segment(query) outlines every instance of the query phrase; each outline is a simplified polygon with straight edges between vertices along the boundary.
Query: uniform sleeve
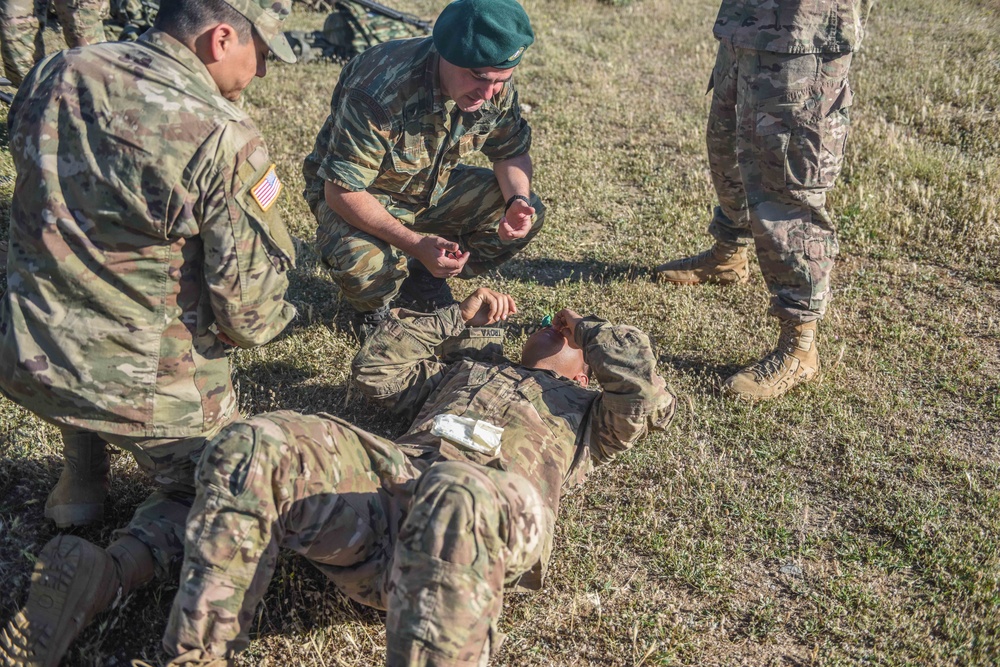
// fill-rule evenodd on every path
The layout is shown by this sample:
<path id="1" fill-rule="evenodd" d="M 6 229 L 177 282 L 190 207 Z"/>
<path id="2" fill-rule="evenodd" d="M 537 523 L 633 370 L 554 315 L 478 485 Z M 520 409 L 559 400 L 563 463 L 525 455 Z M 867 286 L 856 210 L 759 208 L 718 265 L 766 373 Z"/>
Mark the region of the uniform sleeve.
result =
<path id="1" fill-rule="evenodd" d="M 256 137 L 244 145 L 233 159 L 221 158 L 211 181 L 202 191 L 206 193 L 200 224 L 204 253 L 204 278 L 218 329 L 240 347 L 250 347 L 266 343 L 282 331 L 295 314 L 295 308 L 284 299 L 288 284 L 287 271 L 294 266 L 294 245 L 279 215 L 276 202 L 284 187 L 262 141 Z"/>
<path id="2" fill-rule="evenodd" d="M 529 152 L 531 145 L 531 129 L 527 122 L 521 115 L 516 87 L 512 84 L 505 87 L 497 105 L 501 110 L 501 114 L 496 125 L 483 145 L 482 152 L 493 162 L 509 159 Z"/>
<path id="3" fill-rule="evenodd" d="M 331 113 L 323 129 L 327 139 L 326 154 L 317 172 L 319 177 L 352 192 L 362 191 L 371 185 L 377 177 L 387 153 L 391 149 L 390 132 L 391 124 L 384 110 L 363 91 L 347 90 L 334 95 Z"/>
<path id="4" fill-rule="evenodd" d="M 448 363 L 438 359 L 436 351 L 443 342 L 464 332 L 465 328 L 457 304 L 429 314 L 399 309 L 393 310 L 390 315 L 366 341 L 352 363 L 352 376 L 355 386 L 364 394 L 395 414 L 415 414 L 440 382 Z"/>
<path id="5" fill-rule="evenodd" d="M 586 428 L 585 439 L 595 464 L 604 463 L 630 447 L 650 429 L 663 430 L 672 418 L 675 407 L 675 397 L 666 389 L 664 381 L 656 372 L 655 358 L 647 336 L 636 328 L 627 326 L 614 326 L 598 318 L 588 317 L 578 324 L 576 330 L 576 342 L 581 348 L 595 378 L 600 384 L 603 391 L 592 408 Z"/>

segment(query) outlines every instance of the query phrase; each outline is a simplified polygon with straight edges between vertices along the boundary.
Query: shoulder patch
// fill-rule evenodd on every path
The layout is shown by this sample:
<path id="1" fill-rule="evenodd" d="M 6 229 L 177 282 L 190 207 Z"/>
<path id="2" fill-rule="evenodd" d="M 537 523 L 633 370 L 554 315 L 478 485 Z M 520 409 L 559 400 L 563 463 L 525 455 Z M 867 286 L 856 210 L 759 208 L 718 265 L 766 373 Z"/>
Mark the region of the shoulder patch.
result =
<path id="1" fill-rule="evenodd" d="M 250 188 L 250 194 L 264 212 L 268 211 L 274 204 L 283 187 L 276 173 L 276 165 L 272 163 L 265 174 L 257 184 Z"/>

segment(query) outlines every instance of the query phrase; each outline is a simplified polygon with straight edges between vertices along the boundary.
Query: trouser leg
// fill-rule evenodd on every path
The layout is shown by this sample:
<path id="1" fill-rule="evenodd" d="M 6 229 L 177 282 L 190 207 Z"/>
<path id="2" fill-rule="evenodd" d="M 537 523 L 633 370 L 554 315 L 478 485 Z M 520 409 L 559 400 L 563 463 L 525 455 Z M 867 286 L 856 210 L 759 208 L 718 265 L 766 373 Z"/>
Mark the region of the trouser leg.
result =
<path id="1" fill-rule="evenodd" d="M 185 438 L 129 438 L 106 434 L 105 439 L 112 444 L 130 452 L 140 467 L 151 476 L 158 486 L 137 508 L 129 524 L 115 533 L 117 538 L 132 536 L 147 546 L 154 559 L 156 576 L 162 579 L 174 577 L 182 559 L 184 546 L 184 527 L 195 496 L 194 475 L 198 459 L 210 434 Z"/>
<path id="2" fill-rule="evenodd" d="M 44 47 L 42 31 L 39 17 L 44 17 L 47 0 L 0 0 L 0 48 L 7 78 L 16 86 L 21 84 L 34 64 L 44 55 Z"/>
<path id="3" fill-rule="evenodd" d="M 387 625 L 387 666 L 392 667 L 468 667 L 485 665 L 502 638 L 497 629 L 504 583 L 529 570 L 541 558 L 547 532 L 551 531 L 541 497 L 534 487 L 518 475 L 461 462 L 445 462 L 431 467 L 419 480 L 409 512 L 397 540 L 390 579 Z"/>
<path id="4" fill-rule="evenodd" d="M 712 97 L 706 135 L 711 176 L 718 200 L 708 232 L 719 242 L 730 244 L 749 245 L 752 239 L 750 220 L 740 166 L 738 145 L 739 129 L 739 117 L 737 89 L 738 77 L 736 51 L 728 41 L 720 41 L 712 77 Z"/>
<path id="5" fill-rule="evenodd" d="M 373 311 L 389 303 L 398 292 L 407 274 L 406 266 L 407 258 L 403 252 L 378 238 L 368 234 L 351 225 L 328 207 L 324 201 L 319 201 L 314 212 L 318 222 L 317 243 L 322 259 L 335 283 L 340 289 L 343 296 L 357 312 Z"/>
<path id="6" fill-rule="evenodd" d="M 760 267 L 772 296 L 770 313 L 786 320 L 806 322 L 821 318 L 831 300 L 830 275 L 839 247 L 832 219 L 826 207 L 826 193 L 834 184 L 841 169 L 848 130 L 851 92 L 847 77 L 852 54 L 814 54 L 792 55 L 739 50 L 740 161 Z"/>
<path id="7" fill-rule="evenodd" d="M 536 193 L 530 193 L 530 204 L 535 210 L 532 227 L 524 238 L 502 241 L 497 232 L 504 215 L 505 200 L 492 169 L 459 165 L 452 172 L 445 190 L 437 204 L 416 216 L 413 227 L 415 231 L 438 235 L 458 243 L 463 251 L 470 251 L 470 257 L 459 277 L 470 278 L 500 266 L 529 244 L 543 226 L 546 208 Z"/>
<path id="8" fill-rule="evenodd" d="M 163 644 L 168 654 L 189 659 L 233 656 L 248 645 L 247 631 L 274 571 L 279 548 L 289 548 L 309 558 L 349 596 L 368 605 L 383 607 L 391 527 L 380 471 L 403 477 L 415 475 L 404 456 L 391 444 L 330 419 L 280 411 L 229 426 L 208 445 L 198 470 L 198 494 L 188 522 L 185 559 Z M 389 454 L 381 459 L 362 444 L 363 437 L 377 443 Z"/>
<path id="9" fill-rule="evenodd" d="M 108 0 L 53 0 L 56 14 L 62 27 L 64 38 L 67 44 L 71 48 L 98 43 L 105 41 L 103 26 L 103 19 L 109 14 Z"/>

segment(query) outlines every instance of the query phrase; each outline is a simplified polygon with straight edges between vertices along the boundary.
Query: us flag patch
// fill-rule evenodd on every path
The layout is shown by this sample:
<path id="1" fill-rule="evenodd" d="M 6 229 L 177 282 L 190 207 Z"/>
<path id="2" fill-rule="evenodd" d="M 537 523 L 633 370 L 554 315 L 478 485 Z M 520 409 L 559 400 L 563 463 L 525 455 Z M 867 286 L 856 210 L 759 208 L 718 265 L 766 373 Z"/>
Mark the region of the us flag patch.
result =
<path id="1" fill-rule="evenodd" d="M 267 211 L 273 205 L 281 191 L 283 186 L 276 173 L 276 165 L 272 164 L 261 180 L 255 185 L 250 190 L 251 195 L 263 211 Z"/>

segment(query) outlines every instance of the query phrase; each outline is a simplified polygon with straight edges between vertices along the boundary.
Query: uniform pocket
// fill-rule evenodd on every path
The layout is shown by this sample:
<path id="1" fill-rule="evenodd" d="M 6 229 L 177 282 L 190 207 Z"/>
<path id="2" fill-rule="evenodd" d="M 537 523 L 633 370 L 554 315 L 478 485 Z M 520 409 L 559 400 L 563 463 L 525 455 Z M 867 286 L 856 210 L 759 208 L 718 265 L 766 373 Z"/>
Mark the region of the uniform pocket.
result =
<path id="1" fill-rule="evenodd" d="M 846 79 L 837 87 L 825 89 L 799 99 L 778 98 L 763 101 L 757 113 L 755 133 L 761 173 L 764 183 L 774 188 L 780 185 L 793 190 L 830 189 L 841 171 L 849 126 L 849 110 L 852 94 Z"/>

